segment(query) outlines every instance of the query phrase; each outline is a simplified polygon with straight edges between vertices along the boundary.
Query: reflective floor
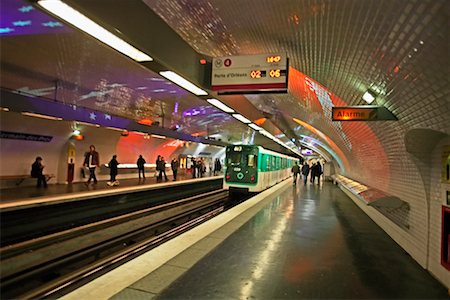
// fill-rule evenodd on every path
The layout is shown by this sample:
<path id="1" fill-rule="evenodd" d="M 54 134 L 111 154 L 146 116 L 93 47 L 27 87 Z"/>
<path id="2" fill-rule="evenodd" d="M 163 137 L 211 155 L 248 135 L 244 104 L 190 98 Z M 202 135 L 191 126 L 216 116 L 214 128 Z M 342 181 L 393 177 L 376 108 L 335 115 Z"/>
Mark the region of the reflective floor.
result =
<path id="1" fill-rule="evenodd" d="M 213 251 L 201 260 L 159 295 L 157 299 L 312 299 L 323 298 L 346 299 L 352 298 L 379 299 L 449 299 L 448 293 L 444 287 L 423 269 L 374 223 L 339 189 L 330 183 L 325 183 L 322 187 L 300 184 L 288 188 Z"/>

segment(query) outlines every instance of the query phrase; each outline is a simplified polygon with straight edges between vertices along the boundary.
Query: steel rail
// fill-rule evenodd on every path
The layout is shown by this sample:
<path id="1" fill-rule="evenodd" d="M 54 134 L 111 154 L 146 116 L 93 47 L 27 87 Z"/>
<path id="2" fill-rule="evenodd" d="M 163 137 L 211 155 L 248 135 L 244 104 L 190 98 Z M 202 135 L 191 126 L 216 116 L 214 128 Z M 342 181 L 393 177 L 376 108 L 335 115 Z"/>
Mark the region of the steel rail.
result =
<path id="1" fill-rule="evenodd" d="M 45 253 L 47 247 L 60 248 L 59 255 L 46 259 L 36 260 L 32 263 L 15 269 L 16 271 L 6 268 L 7 274 L 1 281 L 3 296 L 10 294 L 14 297 L 18 297 L 26 299 L 44 297 L 49 294 L 49 290 L 60 291 L 62 285 L 64 290 L 83 279 L 104 270 L 113 264 L 123 263 L 124 258 L 129 256 L 121 253 L 136 253 L 135 249 L 145 249 L 174 235 L 184 228 L 189 228 L 204 219 L 204 216 L 196 217 L 193 222 L 188 220 L 202 212 L 215 208 L 227 198 L 227 193 L 223 191 L 214 191 L 165 204 L 105 220 L 41 238 L 6 247 L 0 253 L 7 254 L 10 263 L 17 259 L 25 256 L 34 257 L 40 251 Z M 23 293 L 17 289 L 26 288 L 28 282 L 33 279 L 39 282 L 39 278 L 51 276 L 56 273 L 60 274 L 71 267 L 77 270 L 59 276 L 37 287 L 30 287 L 28 292 Z M 82 245 L 67 252 L 64 245 L 73 245 L 74 241 Z M 96 235 L 96 239 L 92 240 L 86 239 L 86 235 Z M 182 225 L 172 228 L 179 220 L 183 220 Z M 160 230 L 167 230 L 166 233 L 155 236 Z M 81 268 L 75 266 L 81 261 L 83 265 Z M 153 217 L 159 214 L 157 220 Z M 123 245 L 135 244 L 129 247 Z M 132 229 L 124 230 L 127 226 Z M 5 265 L 2 261 L 2 270 Z M 118 260 L 118 256 L 123 258 Z"/>

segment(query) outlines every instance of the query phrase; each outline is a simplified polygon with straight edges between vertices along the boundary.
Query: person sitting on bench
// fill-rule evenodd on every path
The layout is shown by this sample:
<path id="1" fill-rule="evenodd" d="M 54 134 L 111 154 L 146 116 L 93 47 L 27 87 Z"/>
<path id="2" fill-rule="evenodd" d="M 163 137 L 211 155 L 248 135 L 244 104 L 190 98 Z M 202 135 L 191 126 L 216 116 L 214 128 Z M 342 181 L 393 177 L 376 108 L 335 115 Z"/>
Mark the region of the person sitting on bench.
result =
<path id="1" fill-rule="evenodd" d="M 42 183 L 44 188 L 47 188 L 47 186 L 46 178 L 43 174 L 44 165 L 42 163 L 42 158 L 38 156 L 33 164 L 32 163 L 31 175 L 33 178 L 37 178 L 37 187 L 40 188 Z"/>

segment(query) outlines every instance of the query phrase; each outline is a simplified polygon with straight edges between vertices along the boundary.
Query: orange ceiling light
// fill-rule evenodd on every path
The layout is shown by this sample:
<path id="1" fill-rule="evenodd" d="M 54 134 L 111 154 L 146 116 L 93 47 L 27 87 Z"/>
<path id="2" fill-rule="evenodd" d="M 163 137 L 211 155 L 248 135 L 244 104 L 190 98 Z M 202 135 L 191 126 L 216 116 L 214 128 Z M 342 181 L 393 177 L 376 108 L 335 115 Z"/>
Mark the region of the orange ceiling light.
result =
<path id="1" fill-rule="evenodd" d="M 255 120 L 252 122 L 259 126 L 263 125 L 267 119 L 268 118 L 261 118 L 259 119 Z"/>
<path id="2" fill-rule="evenodd" d="M 311 132 L 315 134 L 325 141 L 335 152 L 340 158 L 344 164 L 344 168 L 348 170 L 349 168 L 349 163 L 345 155 L 339 147 L 326 135 L 319 130 L 307 123 L 303 121 L 296 118 L 293 118 L 293 122 L 294 121 L 300 125 L 307 129 Z"/>
<path id="3" fill-rule="evenodd" d="M 206 131 L 202 131 L 200 132 L 192 133 L 191 136 L 198 137 L 206 135 L 207 133 Z"/>
<path id="4" fill-rule="evenodd" d="M 139 120 L 137 123 L 144 125 L 150 125 L 148 126 L 152 125 L 153 121 L 149 119 L 141 119 L 143 120 Z"/>

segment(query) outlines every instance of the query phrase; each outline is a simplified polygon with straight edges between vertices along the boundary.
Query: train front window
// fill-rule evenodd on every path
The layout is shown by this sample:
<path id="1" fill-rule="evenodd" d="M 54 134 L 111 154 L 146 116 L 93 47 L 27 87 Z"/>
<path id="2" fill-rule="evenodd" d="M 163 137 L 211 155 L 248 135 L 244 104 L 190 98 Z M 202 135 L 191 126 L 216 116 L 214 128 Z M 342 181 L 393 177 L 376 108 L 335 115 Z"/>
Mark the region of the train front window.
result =
<path id="1" fill-rule="evenodd" d="M 242 154 L 241 152 L 233 152 L 228 155 L 228 159 L 227 163 L 233 165 L 240 164 L 241 160 Z"/>

